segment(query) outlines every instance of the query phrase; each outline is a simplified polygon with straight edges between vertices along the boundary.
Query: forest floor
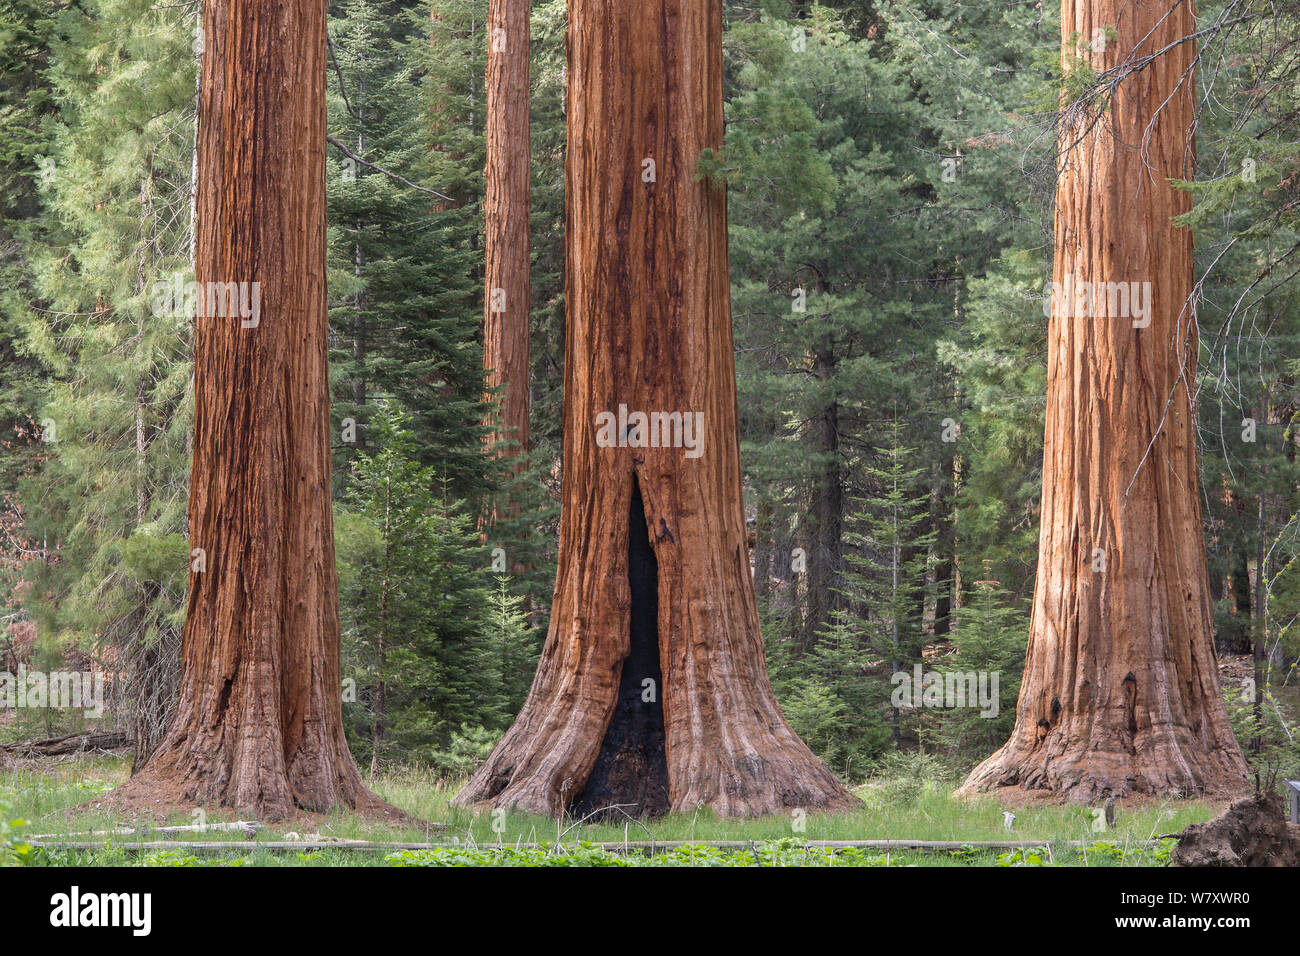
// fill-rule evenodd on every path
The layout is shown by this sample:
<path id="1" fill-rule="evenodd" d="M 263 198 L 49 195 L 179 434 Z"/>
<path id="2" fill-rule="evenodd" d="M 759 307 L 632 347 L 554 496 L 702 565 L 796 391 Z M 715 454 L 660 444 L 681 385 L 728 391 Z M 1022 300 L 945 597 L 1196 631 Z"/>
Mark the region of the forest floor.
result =
<path id="1" fill-rule="evenodd" d="M 1120 804 L 1114 829 L 1101 829 L 1095 808 L 1031 802 L 1016 806 L 1009 829 L 1004 820 L 1005 804 L 992 796 L 964 802 L 952 796 L 961 776 L 932 756 L 907 754 L 890 771 L 852 789 L 863 800 L 862 812 L 837 816 L 795 815 L 754 820 L 720 819 L 705 811 L 644 822 L 561 821 L 522 814 L 490 815 L 450 806 L 463 781 L 447 781 L 428 771 L 396 768 L 377 776 L 371 788 L 389 803 L 434 826 L 394 826 L 342 812 L 265 825 L 252 840 L 239 831 L 159 833 L 156 828 L 236 820 L 233 813 L 175 814 L 148 827 L 113 812 L 85 807 L 129 778 L 130 760 L 102 752 L 22 759 L 0 754 L 0 864 L 193 866 L 613 865 L 1104 866 L 1164 866 L 1175 841 L 1166 837 L 1219 814 L 1227 801 L 1175 800 Z M 954 846 L 924 850 L 874 847 L 823 848 L 818 841 L 889 841 L 943 842 Z M 1222 655 L 1220 669 L 1225 688 L 1244 685 L 1254 668 L 1249 656 Z M 1300 714 L 1300 695 L 1288 687 L 1276 696 L 1290 723 Z M 33 729 L 0 719 L 0 739 L 31 739 Z M 610 852 L 592 844 L 652 843 L 657 852 Z M 1032 843 L 1032 847 L 985 847 L 982 843 Z M 383 847 L 375 844 L 429 844 L 433 847 Z"/>
<path id="2" fill-rule="evenodd" d="M 416 770 L 397 770 L 376 778 L 372 787 L 380 796 L 420 819 L 445 825 L 445 829 L 388 826 L 344 813 L 264 827 L 252 841 L 240 832 L 222 831 L 165 835 L 143 829 L 135 833 L 94 833 L 131 827 L 131 822 L 79 807 L 127 779 L 130 763 L 121 757 L 85 755 L 16 762 L 0 772 L 0 861 L 45 865 L 239 866 L 386 865 L 679 865 L 1164 866 L 1174 840 L 1160 838 L 1217 815 L 1224 803 L 1174 800 L 1118 809 L 1115 828 L 1100 832 L 1093 809 L 1055 805 L 1019 806 L 1009 829 L 1004 825 L 1003 807 L 993 798 L 962 802 L 951 795 L 957 781 L 941 776 L 901 774 L 854 788 L 863 801 L 861 813 L 827 817 L 808 814 L 752 820 L 719 819 L 704 811 L 646 822 L 563 822 L 518 813 L 494 817 L 449 806 L 459 786 Z M 808 842 L 865 840 L 942 841 L 959 845 L 932 851 L 807 846 Z M 652 854 L 609 852 L 591 843 L 691 843 Z M 345 842 L 438 844 L 433 848 L 361 847 Z M 1040 841 L 1041 846 L 985 848 L 978 843 Z M 167 825 L 193 825 L 196 818 L 180 814 Z M 738 844 L 726 848 L 707 845 L 724 841 Z"/>

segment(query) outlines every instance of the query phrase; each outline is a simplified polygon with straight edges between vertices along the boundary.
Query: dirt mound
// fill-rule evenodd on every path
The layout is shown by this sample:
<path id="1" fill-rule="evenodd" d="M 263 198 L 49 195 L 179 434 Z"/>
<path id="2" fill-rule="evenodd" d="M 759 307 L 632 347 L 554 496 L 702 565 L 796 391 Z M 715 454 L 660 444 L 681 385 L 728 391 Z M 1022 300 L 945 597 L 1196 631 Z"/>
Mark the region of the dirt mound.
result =
<path id="1" fill-rule="evenodd" d="M 1300 866 L 1300 826 L 1290 825 L 1286 819 L 1284 802 L 1278 792 L 1268 791 L 1234 802 L 1219 816 L 1205 823 L 1191 825 L 1181 834 L 1179 844 L 1172 852 L 1170 862 L 1172 866 Z"/>

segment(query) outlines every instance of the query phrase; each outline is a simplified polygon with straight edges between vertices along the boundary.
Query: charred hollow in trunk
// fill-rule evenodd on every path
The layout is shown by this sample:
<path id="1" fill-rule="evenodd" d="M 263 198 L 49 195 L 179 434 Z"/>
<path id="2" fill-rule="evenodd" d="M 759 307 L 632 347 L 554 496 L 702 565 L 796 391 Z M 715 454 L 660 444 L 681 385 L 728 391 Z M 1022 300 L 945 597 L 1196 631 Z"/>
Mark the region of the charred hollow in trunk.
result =
<path id="1" fill-rule="evenodd" d="M 658 638 L 658 564 L 650 542 L 643 500 L 634 479 L 629 513 L 628 574 L 630 593 L 630 651 L 622 663 L 617 702 L 586 787 L 570 807 L 571 816 L 621 817 L 620 813 L 605 808 L 621 807 L 636 817 L 662 817 L 669 810 L 668 781 L 663 708 L 661 694 L 662 676 Z"/>
<path id="2" fill-rule="evenodd" d="M 644 674 L 632 660 L 633 634 L 657 632 L 667 796 L 672 813 L 707 807 L 722 817 L 855 809 L 861 806 L 785 722 L 768 677 L 746 542 L 728 269 L 725 189 L 696 175 L 702 149 L 720 150 L 723 140 L 722 0 L 643 0 L 639 3 L 569 0 L 566 183 L 566 312 L 563 475 L 556 584 L 548 633 L 531 691 L 514 724 L 454 801 L 456 807 L 505 807 L 552 817 L 609 802 L 610 776 L 593 778 L 598 759 L 614 747 L 625 665 L 638 695 Z M 685 444 L 605 446 L 595 426 L 601 415 L 621 407 L 694 416 L 702 443 L 688 456 Z M 628 539 L 633 481 L 645 515 L 631 523 L 653 543 L 658 585 L 632 596 L 633 563 L 649 549 Z"/>

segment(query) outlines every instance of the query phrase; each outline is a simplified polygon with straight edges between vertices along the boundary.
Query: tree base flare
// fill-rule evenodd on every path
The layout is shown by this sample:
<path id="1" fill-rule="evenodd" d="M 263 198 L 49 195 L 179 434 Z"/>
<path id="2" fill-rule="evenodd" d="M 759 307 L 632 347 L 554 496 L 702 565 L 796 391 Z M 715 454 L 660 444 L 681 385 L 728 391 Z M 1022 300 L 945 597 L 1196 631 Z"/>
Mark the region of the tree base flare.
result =
<path id="1" fill-rule="evenodd" d="M 419 824 L 419 820 L 383 800 L 366 788 L 347 751 L 323 765 L 330 769 L 328 775 L 267 770 L 274 760 L 242 761 L 212 757 L 204 759 L 173 744 L 165 743 L 142 769 L 121 786 L 95 799 L 92 805 L 158 817 L 170 812 L 189 812 L 202 808 L 234 810 L 239 816 L 265 822 L 276 822 L 345 809 L 364 817 L 396 825 Z"/>
<path id="2" fill-rule="evenodd" d="M 423 821 L 388 803 L 364 788 L 351 802 L 342 801 L 325 811 L 309 809 L 295 804 L 264 803 L 260 809 L 255 806 L 239 808 L 232 804 L 198 799 L 192 790 L 154 779 L 143 773 L 111 791 L 79 805 L 78 809 L 89 811 L 110 811 L 131 817 L 163 822 L 179 814 L 191 815 L 197 810 L 205 810 L 214 815 L 219 810 L 234 810 L 240 817 L 249 817 L 265 823 L 284 823 L 292 821 L 309 821 L 315 824 L 330 817 L 329 810 L 345 809 L 363 818 L 398 826 L 423 826 Z"/>
<path id="3" fill-rule="evenodd" d="M 850 811 L 863 806 L 794 733 L 781 714 L 764 670 L 756 617 L 743 602 L 733 630 L 723 629 L 724 613 L 698 613 L 699 639 L 673 639 L 681 627 L 665 626 L 676 600 L 665 603 L 661 571 L 674 556 L 671 531 L 654 544 L 639 481 L 628 481 L 628 496 L 612 508 L 628 516 L 622 543 L 615 537 L 612 552 L 622 559 L 607 574 L 589 577 L 603 589 L 611 580 L 622 585 L 617 614 L 603 614 L 604 589 L 587 601 L 584 614 L 562 605 L 551 621 L 551 631 L 531 694 L 514 725 L 452 804 L 463 807 L 500 807 L 544 815 L 653 817 L 707 807 L 720 816 L 766 816 L 802 811 Z M 623 633 L 625 641 L 607 639 Z"/>
<path id="4" fill-rule="evenodd" d="M 1003 795 L 1013 790 L 1063 803 L 1090 805 L 1107 798 L 1169 797 L 1192 798 L 1236 798 L 1248 792 L 1250 785 L 1240 751 L 1216 748 L 1179 747 L 1137 739 L 1131 749 L 1105 751 L 1082 744 L 1021 748 L 1014 739 L 974 769 L 956 793 L 960 798 L 990 791 Z"/>

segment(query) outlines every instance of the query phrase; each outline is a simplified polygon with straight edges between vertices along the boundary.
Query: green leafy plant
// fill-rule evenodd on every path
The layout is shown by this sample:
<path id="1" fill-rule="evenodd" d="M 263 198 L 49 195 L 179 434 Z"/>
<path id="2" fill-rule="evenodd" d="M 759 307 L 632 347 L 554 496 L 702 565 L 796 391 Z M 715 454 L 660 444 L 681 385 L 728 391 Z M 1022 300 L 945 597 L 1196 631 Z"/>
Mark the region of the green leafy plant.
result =
<path id="1" fill-rule="evenodd" d="M 8 809 L 0 804 L 0 866 L 10 866 L 23 865 L 29 861 L 33 848 L 19 837 L 18 831 L 26 826 L 26 821 L 19 818 L 10 819 Z"/>

